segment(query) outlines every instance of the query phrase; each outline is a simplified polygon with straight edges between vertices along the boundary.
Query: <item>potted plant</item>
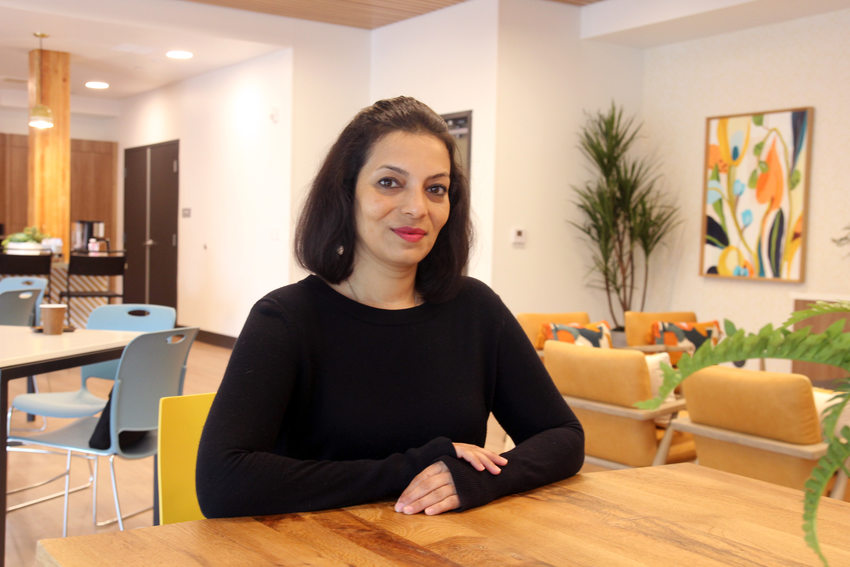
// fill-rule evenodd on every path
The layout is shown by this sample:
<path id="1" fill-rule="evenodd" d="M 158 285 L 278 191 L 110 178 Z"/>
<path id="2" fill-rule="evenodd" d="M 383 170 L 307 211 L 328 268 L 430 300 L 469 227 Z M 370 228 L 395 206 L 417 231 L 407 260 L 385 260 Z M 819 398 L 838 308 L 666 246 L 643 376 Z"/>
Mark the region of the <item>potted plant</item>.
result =
<path id="1" fill-rule="evenodd" d="M 838 312 L 850 312 L 850 301 L 835 302 L 818 302 L 809 308 L 795 312 L 778 329 L 769 324 L 753 335 L 737 328 L 729 321 L 725 322 L 726 338 L 714 345 L 708 340 L 692 355 L 684 354 L 675 370 L 664 364 L 664 379 L 656 398 L 636 404 L 642 409 L 657 408 L 669 393 L 690 375 L 700 369 L 716 364 L 754 358 L 778 358 L 830 364 L 850 372 L 850 332 L 844 330 L 844 320 L 839 320 L 822 333 L 813 333 L 810 326 L 792 331 L 791 325 L 816 315 Z M 819 546 L 816 529 L 816 516 L 819 503 L 825 492 L 829 481 L 840 468 L 849 473 L 846 463 L 850 457 L 850 427 L 846 426 L 836 432 L 837 421 L 850 400 L 850 377 L 845 377 L 835 382 L 836 395 L 831 399 L 831 405 L 823 412 L 822 427 L 828 446 L 826 454 L 820 458 L 805 486 L 803 529 L 806 542 L 818 556 L 824 565 L 828 563 Z"/>
<path id="2" fill-rule="evenodd" d="M 10 234 L 0 243 L 6 252 L 33 253 L 39 252 L 44 248 L 43 241 L 47 236 L 36 227 L 25 227 L 23 231 Z"/>
<path id="3" fill-rule="evenodd" d="M 605 290 L 614 328 L 622 328 L 618 314 L 633 309 L 636 289 L 640 286 L 641 296 L 638 310 L 644 310 L 650 271 L 650 256 L 679 222 L 678 210 L 661 190 L 653 162 L 645 157 L 632 155 L 633 146 L 642 126 L 634 124 L 634 118 L 624 118 L 623 111 L 613 103 L 607 111 L 589 115 L 580 133 L 579 149 L 590 162 L 594 176 L 582 186 L 574 187 L 577 198 L 575 203 L 583 214 L 583 220 L 571 223 L 581 231 L 592 250 L 591 272 L 597 273 Z"/>

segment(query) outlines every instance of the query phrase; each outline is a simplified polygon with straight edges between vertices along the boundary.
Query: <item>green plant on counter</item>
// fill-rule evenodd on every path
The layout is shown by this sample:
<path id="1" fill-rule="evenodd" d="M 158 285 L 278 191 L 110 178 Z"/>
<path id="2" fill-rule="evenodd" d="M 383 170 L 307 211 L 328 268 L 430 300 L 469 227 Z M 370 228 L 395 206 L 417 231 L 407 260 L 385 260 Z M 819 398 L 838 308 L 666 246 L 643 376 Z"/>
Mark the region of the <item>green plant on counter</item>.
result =
<path id="1" fill-rule="evenodd" d="M 635 404 L 641 409 L 656 409 L 669 393 L 696 371 L 716 364 L 754 358 L 776 358 L 829 364 L 850 372 L 850 332 L 844 332 L 844 319 L 835 322 L 822 333 L 813 333 L 810 326 L 792 331 L 791 326 L 812 316 L 840 312 L 850 312 L 850 301 L 818 302 L 809 308 L 795 312 L 778 329 L 769 324 L 753 335 L 737 328 L 729 321 L 725 321 L 726 338 L 714 345 L 707 341 L 691 355 L 683 355 L 676 370 L 664 364 L 664 379 L 656 398 Z M 816 516 L 820 500 L 825 493 L 829 481 L 840 469 L 849 474 L 847 463 L 850 458 L 850 427 L 845 426 L 839 431 L 835 431 L 838 419 L 850 400 L 850 377 L 845 377 L 835 382 L 836 395 L 830 400 L 831 404 L 823 413 L 822 426 L 828 447 L 825 455 L 820 458 L 805 485 L 803 524 L 805 541 L 827 567 L 828 562 L 819 545 L 816 528 Z"/>
<path id="2" fill-rule="evenodd" d="M 38 228 L 33 226 L 34 227 L 25 227 L 22 232 L 12 233 L 5 239 L 0 244 L 5 247 L 9 242 L 18 243 L 23 243 L 28 242 L 41 243 L 43 239 L 48 238 L 48 235 L 41 232 Z"/>
<path id="3" fill-rule="evenodd" d="M 678 210 L 660 189 L 659 182 L 660 178 L 652 161 L 644 157 L 632 156 L 632 148 L 642 126 L 634 124 L 634 118 L 624 118 L 622 109 L 612 103 L 610 110 L 590 115 L 580 133 L 579 148 L 592 165 L 594 177 L 582 186 L 573 188 L 577 197 L 575 204 L 583 214 L 582 220 L 571 223 L 582 232 L 592 251 L 591 272 L 597 272 L 606 292 L 609 310 L 615 327 L 620 327 L 618 312 L 633 310 L 635 290 L 639 287 L 643 290 L 638 310 L 643 310 L 646 299 L 650 271 L 649 260 L 653 252 L 679 223 Z"/>

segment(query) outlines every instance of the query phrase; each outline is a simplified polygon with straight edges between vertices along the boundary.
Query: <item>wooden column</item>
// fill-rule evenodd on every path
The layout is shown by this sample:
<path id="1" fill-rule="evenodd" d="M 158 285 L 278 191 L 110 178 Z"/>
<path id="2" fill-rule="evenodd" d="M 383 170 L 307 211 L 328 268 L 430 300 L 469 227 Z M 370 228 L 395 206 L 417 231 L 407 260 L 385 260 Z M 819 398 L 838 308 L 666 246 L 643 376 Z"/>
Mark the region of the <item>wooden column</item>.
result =
<path id="1" fill-rule="evenodd" d="M 52 128 L 41 130 L 30 127 L 29 134 L 27 221 L 29 226 L 35 226 L 51 237 L 63 238 L 63 255 L 67 259 L 70 248 L 70 92 L 69 53 L 33 50 L 29 54 L 29 108 L 40 102 L 49 107 L 53 114 L 54 124 Z M 40 83 L 41 94 L 39 101 L 36 85 Z M 41 54 L 41 69 L 39 69 L 39 58 Z"/>

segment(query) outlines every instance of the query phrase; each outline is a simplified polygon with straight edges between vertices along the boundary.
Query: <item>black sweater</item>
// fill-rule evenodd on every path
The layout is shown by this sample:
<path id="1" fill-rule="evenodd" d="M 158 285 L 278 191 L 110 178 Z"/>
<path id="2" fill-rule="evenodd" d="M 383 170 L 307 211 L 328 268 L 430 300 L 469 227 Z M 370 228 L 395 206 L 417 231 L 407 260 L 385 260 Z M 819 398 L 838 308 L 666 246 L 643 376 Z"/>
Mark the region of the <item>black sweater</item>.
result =
<path id="1" fill-rule="evenodd" d="M 537 487 L 575 474 L 583 463 L 584 436 L 580 423 L 559 394 L 522 329 L 497 295 L 481 282 L 466 277 L 461 292 L 452 300 L 400 310 L 381 310 L 359 304 L 338 293 L 315 275 L 272 292 L 255 304 L 238 339 L 203 432 L 197 461 L 197 492 L 202 511 L 208 517 L 259 515 L 322 509 L 397 498 L 416 474 L 439 459 L 451 470 L 462 509 L 479 506 L 501 496 Z M 477 471 L 456 456 L 452 441 L 484 446 L 488 416 L 491 411 L 518 446 L 505 454 L 509 462 L 499 475 Z"/>

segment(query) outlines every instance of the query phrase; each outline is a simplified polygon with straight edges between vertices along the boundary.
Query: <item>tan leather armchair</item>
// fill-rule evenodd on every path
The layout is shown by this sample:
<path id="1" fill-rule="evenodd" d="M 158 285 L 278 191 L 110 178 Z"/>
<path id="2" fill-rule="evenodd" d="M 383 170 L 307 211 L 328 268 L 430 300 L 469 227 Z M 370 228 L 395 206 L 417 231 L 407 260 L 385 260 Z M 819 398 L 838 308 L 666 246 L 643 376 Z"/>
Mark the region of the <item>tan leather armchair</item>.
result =
<path id="1" fill-rule="evenodd" d="M 589 348 L 555 341 L 546 341 L 544 348 L 544 363 L 557 387 L 581 422 L 585 431 L 585 454 L 588 462 L 612 468 L 622 468 L 653 465 L 693 460 L 695 456 L 693 440 L 689 435 L 658 427 L 656 420 L 665 416 L 674 416 L 686 407 L 683 400 L 665 402 L 658 409 L 649 411 L 635 408 L 633 403 L 652 398 L 648 366 L 643 353 L 634 350 Z"/>
<path id="2" fill-rule="evenodd" d="M 700 370 L 684 380 L 682 387 L 688 409 L 688 416 L 679 416 L 670 423 L 675 431 L 690 432 L 695 438 L 698 462 L 702 465 L 802 490 L 817 461 L 826 452 L 827 444 L 823 442 L 820 420 L 815 404 L 811 382 L 804 375 L 714 366 Z M 830 496 L 844 498 L 845 477 L 835 482 Z"/>
<path id="3" fill-rule="evenodd" d="M 626 311 L 624 315 L 624 327 L 627 346 L 651 352 L 657 352 L 663 349 L 663 345 L 654 345 L 652 335 L 652 324 L 657 321 L 676 322 L 697 322 L 696 313 L 691 311 L 682 311 L 660 312 Z M 641 348 L 647 346 L 651 347 L 647 349 Z"/>
<path id="4" fill-rule="evenodd" d="M 561 323 L 565 324 L 572 323 L 588 324 L 590 321 L 588 313 L 583 311 L 577 312 L 545 313 L 520 313 L 515 316 L 532 344 L 538 350 L 538 354 L 542 356 L 542 345 L 538 344 L 538 338 L 542 325 L 549 323 Z"/>

